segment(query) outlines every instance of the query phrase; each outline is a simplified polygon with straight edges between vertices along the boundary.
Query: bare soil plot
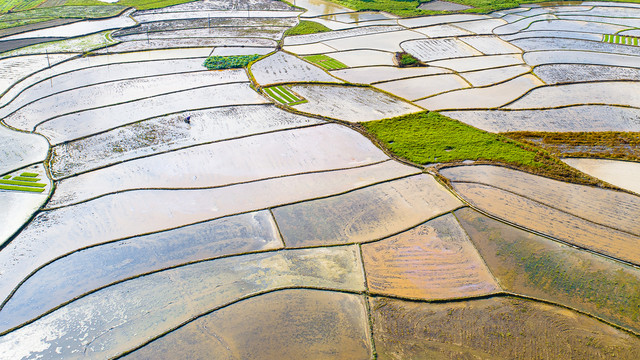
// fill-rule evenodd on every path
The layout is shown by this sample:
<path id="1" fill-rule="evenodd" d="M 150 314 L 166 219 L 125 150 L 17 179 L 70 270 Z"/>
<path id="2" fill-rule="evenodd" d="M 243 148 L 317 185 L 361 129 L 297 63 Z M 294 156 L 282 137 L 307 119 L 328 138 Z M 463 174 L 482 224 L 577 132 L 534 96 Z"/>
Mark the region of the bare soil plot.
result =
<path id="1" fill-rule="evenodd" d="M 42 162 L 47 156 L 49 146 L 46 140 L 42 137 L 35 134 L 24 133 L 12 130 L 0 124 L 0 175 L 26 166 L 38 162 Z"/>
<path id="2" fill-rule="evenodd" d="M 81 111 L 108 106 L 114 104 L 119 104 L 195 88 L 230 83 L 248 81 L 245 71 L 241 69 L 214 72 L 205 70 L 198 72 L 164 75 L 133 79 L 128 79 L 92 85 L 65 91 L 40 99 L 25 106 L 3 119 L 6 123 L 19 129 L 32 130 L 40 123 L 46 120 Z"/>
<path id="3" fill-rule="evenodd" d="M 128 355 L 123 359 L 155 359 L 159 356 L 166 356 L 174 358 L 205 358 L 213 354 L 226 358 L 321 359 L 332 358 L 371 359 L 370 333 L 364 300 L 361 296 L 334 292 L 307 290 L 284 290 L 259 296 L 237 303 L 196 320 Z"/>
<path id="4" fill-rule="evenodd" d="M 193 145 L 296 127 L 305 126 L 322 123 L 317 119 L 293 114 L 279 109 L 271 105 L 254 105 L 250 106 L 234 106 L 187 112 L 155 118 L 117 128 L 97 135 L 61 144 L 53 148 L 50 166 L 52 176 L 56 179 L 115 163 L 153 154 L 177 149 Z"/>
<path id="5" fill-rule="evenodd" d="M 468 83 L 457 74 L 443 74 L 441 75 L 434 75 L 422 77 L 416 77 L 375 84 L 376 87 L 406 99 L 413 101 L 438 94 L 443 92 L 470 87 Z"/>
<path id="6" fill-rule="evenodd" d="M 287 36 L 284 40 L 284 45 L 286 46 L 308 44 L 349 37 L 363 35 L 379 33 L 384 33 L 394 31 L 404 30 L 406 28 L 396 25 L 376 25 L 374 26 L 361 27 L 342 30 L 337 30 L 328 32 L 291 36 Z"/>
<path id="7" fill-rule="evenodd" d="M 442 94 L 414 102 L 418 105 L 432 111 L 443 110 L 473 108 L 496 108 L 509 103 L 534 88 L 544 85 L 538 78 L 530 74 L 526 74 L 500 84 L 490 86 L 481 88 L 463 89 Z"/>
<path id="8" fill-rule="evenodd" d="M 640 270 L 593 254 L 578 250 L 515 228 L 484 216 L 470 209 L 466 208 L 456 211 L 456 215 L 494 275 L 506 290 L 566 305 L 597 316 L 620 326 L 636 331 L 640 329 L 638 322 L 640 318 Z"/>
<path id="9" fill-rule="evenodd" d="M 524 63 L 522 55 L 491 55 L 487 56 L 477 56 L 465 58 L 440 60 L 431 62 L 427 65 L 447 68 L 459 72 L 464 72 L 476 70 L 481 70 L 520 64 Z"/>
<path id="10" fill-rule="evenodd" d="M 575 106 L 552 109 L 505 111 L 501 110 L 460 111 L 447 111 L 442 114 L 456 119 L 483 130 L 493 132 L 528 131 L 554 131 L 558 132 L 573 131 L 640 131 L 639 109 L 598 105 L 590 106 Z"/>
<path id="11" fill-rule="evenodd" d="M 170 229 L 177 227 L 245 212 L 249 212 L 308 199 L 328 196 L 398 177 L 418 173 L 417 169 L 391 161 L 359 168 L 321 173 L 299 175 L 209 190 L 160 190 L 135 191 L 107 196 L 77 205 L 41 213 L 13 240 L 0 253 L 0 297 L 5 298 L 14 286 L 35 269 L 56 258 L 79 249 L 118 239 Z"/>
<path id="12" fill-rule="evenodd" d="M 603 159 L 566 158 L 562 160 L 569 165 L 585 173 L 614 185 L 634 192 L 640 195 L 640 164 L 636 162 L 609 160 Z"/>
<path id="13" fill-rule="evenodd" d="M 508 109 L 535 109 L 564 106 L 569 105 L 593 104 L 610 105 L 633 106 L 640 104 L 640 83 L 636 82 L 613 82 L 583 83 L 549 86 L 533 90 L 520 99 L 509 105 L 504 107 Z"/>
<path id="14" fill-rule="evenodd" d="M 297 247 L 338 244 L 356 242 L 365 242 L 379 239 L 410 228 L 430 218 L 448 211 L 459 206 L 460 202 L 449 193 L 429 175 L 419 175 L 373 186 L 329 198 L 310 201 L 273 209 L 285 243 L 289 247 Z"/>
<path id="15" fill-rule="evenodd" d="M 499 38 L 495 36 L 472 36 L 468 37 L 464 37 L 460 38 L 460 40 L 477 50 L 486 55 L 518 54 L 522 53 L 522 50 L 516 47 L 508 42 L 504 41 Z"/>
<path id="16" fill-rule="evenodd" d="M 363 245 L 362 250 L 367 283 L 370 293 L 389 295 L 417 299 L 448 299 L 489 294 L 499 289 L 484 263 L 453 215 L 447 214 L 410 230 L 381 241 Z"/>
<path id="17" fill-rule="evenodd" d="M 4 245 L 6 241 L 26 223 L 31 217 L 46 201 L 51 188 L 51 184 L 42 165 L 38 164 L 20 170 L 0 177 L 0 214 L 0 245 Z"/>
<path id="18" fill-rule="evenodd" d="M 278 83 L 295 82 L 342 82 L 333 77 L 320 68 L 312 65 L 292 55 L 280 51 L 251 65 L 251 72 L 258 84 L 265 85 Z"/>
<path id="19" fill-rule="evenodd" d="M 226 185 L 302 173 L 323 171 L 360 166 L 386 160 L 387 156 L 362 135 L 341 125 L 329 124 L 322 126 L 283 131 L 202 145 L 133 160 L 113 165 L 59 181 L 48 207 L 64 206 L 96 197 L 105 194 L 134 189 L 202 188 Z"/>
<path id="20" fill-rule="evenodd" d="M 17 356 L 70 357 L 113 357 L 142 344 L 163 333 L 210 310 L 234 302 L 247 296 L 284 287 L 302 286 L 353 291 L 362 291 L 364 282 L 357 247 L 335 247 L 330 249 L 315 249 L 282 251 L 225 258 L 203 262 L 168 270 L 120 283 L 84 297 L 28 325 L 0 338 L 0 352 Z"/>
<path id="21" fill-rule="evenodd" d="M 142 236 L 89 248 L 58 259 L 39 270 L 25 281 L 5 304 L 0 312 L 0 331 L 15 327 L 75 298 L 99 288 L 138 275 L 190 262 L 237 254 L 281 248 L 282 244 L 273 217 L 266 211 L 238 215 L 149 235 Z"/>
<path id="22" fill-rule="evenodd" d="M 414 56 L 423 62 L 428 62 L 437 60 L 467 57 L 482 55 L 481 53 L 460 40 L 453 38 L 446 38 L 442 39 L 429 39 L 408 41 L 402 44 L 402 49 Z"/>
<path id="23" fill-rule="evenodd" d="M 466 166 L 443 169 L 441 173 L 452 181 L 475 182 L 489 185 L 512 192 L 561 210 L 600 224 L 635 234 L 640 236 L 640 224 L 636 221 L 640 211 L 640 197 L 622 192 L 581 185 L 567 183 L 497 166 L 478 165 L 480 166 Z"/>
<path id="24" fill-rule="evenodd" d="M 142 120 L 167 114 L 178 113 L 190 110 L 203 109 L 220 106 L 259 104 L 267 103 L 266 99 L 250 88 L 248 83 L 229 84 L 217 85 L 167 94 L 116 105 L 76 113 L 59 117 L 37 126 L 37 131 L 49 138 L 52 145 L 98 133 Z"/>
<path id="25" fill-rule="evenodd" d="M 565 64 L 579 64 L 604 65 L 639 68 L 637 56 L 633 56 L 617 54 L 598 53 L 581 51 L 561 50 L 556 50 L 552 51 L 545 51 L 531 52 L 527 53 L 523 56 L 527 64 L 533 66 L 545 64 L 554 64 L 558 63 Z"/>
<path id="26" fill-rule="evenodd" d="M 485 70 L 479 70 L 460 74 L 461 76 L 475 87 L 487 86 L 503 82 L 516 77 L 527 73 L 531 71 L 530 67 L 526 65 L 514 65 L 510 66 Z"/>
<path id="27" fill-rule="evenodd" d="M 442 359 L 461 358 L 512 359 L 611 358 L 635 359 L 640 355 L 640 344 L 638 338 L 587 316 L 562 308 L 540 303 L 512 298 L 493 298 L 463 302 L 430 304 L 382 298 L 371 298 L 370 302 L 373 315 L 373 334 L 379 359 Z"/>
<path id="28" fill-rule="evenodd" d="M 543 80 L 546 84 L 574 83 L 578 82 L 599 81 L 629 80 L 640 81 L 640 69 L 636 68 L 626 68 L 610 66 L 579 64 L 555 64 L 553 65 L 544 65 L 538 66 L 534 69 L 534 73 Z"/>
<path id="29" fill-rule="evenodd" d="M 365 67 L 339 70 L 332 71 L 332 75 L 353 83 L 366 84 L 370 84 L 378 82 L 390 81 L 413 77 L 449 73 L 449 71 L 447 70 L 434 67 L 424 67 L 402 68 L 391 66 L 373 66 L 369 67 Z"/>
<path id="30" fill-rule="evenodd" d="M 500 189 L 484 185 L 469 183 L 454 183 L 454 189 L 470 203 L 487 212 L 497 217 L 535 231 L 586 249 L 636 264 L 640 264 L 640 251 L 637 246 L 640 237 L 587 221 L 570 214 Z"/>
<path id="31" fill-rule="evenodd" d="M 309 102 L 295 106 L 296 109 L 303 112 L 329 117 L 351 122 L 359 122 L 387 118 L 420 111 L 421 109 L 407 102 L 369 88 L 348 86 L 308 85 L 292 85 L 291 89 Z"/>

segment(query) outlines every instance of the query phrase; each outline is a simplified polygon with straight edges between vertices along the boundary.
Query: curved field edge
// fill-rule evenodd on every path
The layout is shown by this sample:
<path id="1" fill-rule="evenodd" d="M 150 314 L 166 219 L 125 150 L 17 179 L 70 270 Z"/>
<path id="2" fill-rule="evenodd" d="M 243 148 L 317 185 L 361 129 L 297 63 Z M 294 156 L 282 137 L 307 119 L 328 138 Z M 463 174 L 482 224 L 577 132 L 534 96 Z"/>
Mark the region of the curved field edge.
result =
<path id="1" fill-rule="evenodd" d="M 611 186 L 571 168 L 547 151 L 534 145 L 512 140 L 503 135 L 486 132 L 435 112 L 426 111 L 393 118 L 367 122 L 360 124 L 376 141 L 379 146 L 396 156 L 415 164 L 424 165 L 448 163 L 458 163 L 467 160 L 493 164 L 504 164 L 531 173 L 563 181 L 581 184 L 607 187 Z"/>

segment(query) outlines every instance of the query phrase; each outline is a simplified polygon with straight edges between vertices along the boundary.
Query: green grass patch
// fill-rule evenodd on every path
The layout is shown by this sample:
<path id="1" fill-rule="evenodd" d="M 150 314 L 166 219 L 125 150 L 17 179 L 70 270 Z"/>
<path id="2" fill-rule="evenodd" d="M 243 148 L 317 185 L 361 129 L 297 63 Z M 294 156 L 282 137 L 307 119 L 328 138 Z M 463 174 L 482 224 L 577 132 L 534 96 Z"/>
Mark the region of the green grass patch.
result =
<path id="1" fill-rule="evenodd" d="M 328 70 L 332 70 L 341 69 L 347 68 L 348 67 L 344 64 L 326 55 L 311 55 L 309 56 L 305 56 L 304 59 L 320 66 Z"/>
<path id="2" fill-rule="evenodd" d="M 587 184 L 596 184 L 597 180 L 590 178 L 565 164 L 546 151 L 531 145 L 512 140 L 503 135 L 486 132 L 434 112 L 427 111 L 393 118 L 362 123 L 362 126 L 376 138 L 380 140 L 381 144 L 394 154 L 415 163 L 424 165 L 434 163 L 456 162 L 467 160 L 479 160 L 512 165 L 532 173 L 546 176 L 565 181 Z"/>
<path id="3" fill-rule="evenodd" d="M 621 160 L 640 161 L 640 132 L 510 132 L 503 134 L 514 140 L 540 147 L 559 157 L 582 157 L 591 158 L 595 157 Z"/>
<path id="4" fill-rule="evenodd" d="M 321 24 L 311 21 L 301 20 L 298 25 L 287 30 L 284 34 L 286 36 L 301 35 L 319 33 L 333 31 L 325 26 Z"/>
<path id="5" fill-rule="evenodd" d="M 23 187 L 18 186 L 4 185 L 0 184 L 0 189 L 4 190 L 19 191 L 36 192 L 40 193 L 44 191 L 44 188 Z"/>
<path id="6" fill-rule="evenodd" d="M 226 56 L 211 56 L 205 60 L 204 65 L 207 69 L 212 70 L 226 69 L 241 68 L 247 66 L 251 62 L 258 59 L 262 55 L 248 55 Z"/>
<path id="7" fill-rule="evenodd" d="M 264 88 L 265 93 L 278 102 L 284 105 L 291 106 L 300 104 L 308 102 L 307 100 L 293 93 L 285 87 L 281 85 L 275 86 Z"/>

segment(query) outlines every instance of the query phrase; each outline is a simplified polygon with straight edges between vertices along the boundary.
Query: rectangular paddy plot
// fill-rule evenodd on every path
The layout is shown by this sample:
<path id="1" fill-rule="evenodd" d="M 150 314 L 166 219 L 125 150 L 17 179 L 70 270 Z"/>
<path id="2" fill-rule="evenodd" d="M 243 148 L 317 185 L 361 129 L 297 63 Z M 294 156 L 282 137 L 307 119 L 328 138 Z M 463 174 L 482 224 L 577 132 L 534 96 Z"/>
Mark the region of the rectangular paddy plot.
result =
<path id="1" fill-rule="evenodd" d="M 639 38 L 637 37 L 625 36 L 615 35 L 605 34 L 602 38 L 603 42 L 619 44 L 628 45 L 638 46 L 639 44 Z"/>
<path id="2" fill-rule="evenodd" d="M 372 355 L 370 332 L 364 298 L 357 295 L 326 291 L 293 289 L 274 292 L 249 299 L 235 304 L 198 319 L 128 355 L 122 359 L 127 360 L 163 358 L 184 359 L 204 359 L 213 354 L 220 358 L 235 359 L 370 359 Z M 217 336 L 209 336 L 212 332 Z"/>
<path id="3" fill-rule="evenodd" d="M 429 175 L 418 175 L 353 191 L 345 194 L 282 207 L 274 209 L 274 214 L 284 239 L 285 244 L 289 247 L 299 247 L 348 243 L 356 242 L 360 243 L 379 239 L 410 228 L 430 218 L 458 207 L 461 203 L 448 192 Z"/>
<path id="4" fill-rule="evenodd" d="M 294 93 L 289 89 L 283 85 L 264 88 L 264 90 L 271 98 L 284 105 L 292 106 L 308 102 L 307 100 L 300 96 Z"/>
<path id="5" fill-rule="evenodd" d="M 521 230 L 480 214 L 468 208 L 455 211 L 456 216 L 494 275 L 505 290 L 565 305 L 596 316 L 637 332 L 640 328 L 640 270 L 636 268 L 541 237 L 532 233 Z"/>
<path id="6" fill-rule="evenodd" d="M 328 70 L 332 70 L 341 69 L 347 68 L 348 67 L 344 64 L 326 55 L 315 55 L 305 56 L 304 59 L 320 66 Z"/>
<path id="7" fill-rule="evenodd" d="M 0 353 L 23 354 L 27 357 L 57 358 L 73 358 L 79 352 L 89 358 L 111 358 L 145 343 L 150 339 L 178 326 L 202 314 L 254 294 L 276 290 L 286 287 L 309 287 L 354 292 L 364 292 L 364 280 L 357 246 L 343 246 L 326 249 L 313 249 L 280 251 L 231 257 L 196 263 L 155 273 L 111 286 L 77 300 L 28 325 L 0 338 Z M 46 345 L 39 348 L 31 346 L 36 339 Z M 88 347 L 84 339 L 90 338 L 93 344 Z"/>
<path id="8" fill-rule="evenodd" d="M 461 302 L 437 303 L 412 302 L 373 296 L 370 300 L 374 338 L 378 359 L 507 359 L 518 360 L 541 359 L 594 359 L 606 354 L 612 358 L 633 359 L 640 357 L 640 340 L 635 336 L 590 317 L 564 308 L 536 302 L 508 297 L 498 297 Z"/>
<path id="9" fill-rule="evenodd" d="M 428 300 L 459 298 L 470 296 L 485 295 L 500 289 L 475 249 L 453 215 L 447 214 L 410 230 L 381 241 L 362 245 L 363 260 L 368 287 L 371 293 L 389 295 L 399 297 Z"/>

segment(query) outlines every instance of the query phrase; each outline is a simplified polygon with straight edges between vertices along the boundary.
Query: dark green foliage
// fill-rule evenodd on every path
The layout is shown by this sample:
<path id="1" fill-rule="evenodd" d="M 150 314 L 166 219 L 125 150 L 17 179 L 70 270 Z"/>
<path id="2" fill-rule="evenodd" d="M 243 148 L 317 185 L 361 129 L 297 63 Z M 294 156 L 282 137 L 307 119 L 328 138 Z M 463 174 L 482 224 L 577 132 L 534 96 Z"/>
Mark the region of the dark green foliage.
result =
<path id="1" fill-rule="evenodd" d="M 284 34 L 286 36 L 300 35 L 317 33 L 328 32 L 332 30 L 323 25 L 312 21 L 301 20 L 298 25 L 287 30 Z"/>
<path id="2" fill-rule="evenodd" d="M 205 60 L 204 65 L 207 69 L 212 70 L 226 69 L 241 68 L 247 66 L 251 62 L 257 59 L 262 55 L 249 55 L 227 56 L 211 56 Z"/>

